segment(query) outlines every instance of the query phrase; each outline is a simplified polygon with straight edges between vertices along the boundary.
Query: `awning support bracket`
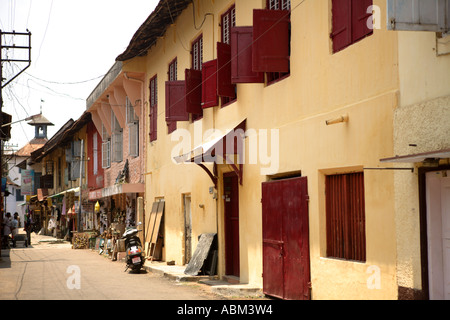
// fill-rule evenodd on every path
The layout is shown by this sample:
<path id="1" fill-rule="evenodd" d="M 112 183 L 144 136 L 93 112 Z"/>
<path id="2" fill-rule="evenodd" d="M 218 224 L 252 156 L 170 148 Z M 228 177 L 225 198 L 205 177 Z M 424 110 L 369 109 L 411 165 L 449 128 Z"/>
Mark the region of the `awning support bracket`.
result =
<path id="1" fill-rule="evenodd" d="M 228 163 L 236 174 L 237 174 L 239 182 L 242 187 L 243 184 L 243 164 L 239 164 L 239 168 L 234 162 L 230 161 L 230 163 Z M 228 154 L 226 157 L 227 161 L 229 159 Z"/>
<path id="2" fill-rule="evenodd" d="M 213 173 L 202 163 L 195 163 L 204 170 L 208 175 L 211 179 L 214 184 L 214 185 L 217 190 L 218 178 L 216 172 L 217 172 L 216 167 L 217 166 L 215 162 L 214 165 L 214 173 Z"/>

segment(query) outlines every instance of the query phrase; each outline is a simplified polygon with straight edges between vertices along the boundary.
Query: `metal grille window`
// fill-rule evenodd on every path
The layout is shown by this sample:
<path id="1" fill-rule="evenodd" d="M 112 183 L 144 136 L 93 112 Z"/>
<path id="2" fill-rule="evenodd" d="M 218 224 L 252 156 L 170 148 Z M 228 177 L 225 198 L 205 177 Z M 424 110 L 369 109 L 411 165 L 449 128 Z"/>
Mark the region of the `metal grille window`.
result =
<path id="1" fill-rule="evenodd" d="M 231 28 L 236 26 L 236 14 L 235 5 L 233 5 L 227 12 L 222 15 L 222 25 L 221 23 L 222 30 L 222 42 L 228 44 L 232 43 L 231 42 Z"/>
<path id="2" fill-rule="evenodd" d="M 203 66 L 203 35 L 200 35 L 192 44 L 192 50 L 191 48 L 192 58 L 192 69 L 195 70 L 202 71 Z M 200 113 L 192 113 L 192 121 L 196 121 L 202 118 L 203 116 L 203 110 L 200 110 Z"/>
<path id="3" fill-rule="evenodd" d="M 353 174 L 331 175 L 326 177 L 326 204 L 327 256 L 349 260 L 365 262 L 366 258 L 365 214 L 364 177 L 363 173 L 351 173 Z"/>
<path id="4" fill-rule="evenodd" d="M 150 105 L 152 106 L 156 106 L 158 101 L 157 94 L 157 78 L 155 75 L 150 81 L 150 90 L 151 98 Z"/>
<path id="5" fill-rule="evenodd" d="M 291 1 L 289 0 L 268 0 L 268 8 L 271 10 L 290 10 L 291 6 Z"/>
<path id="6" fill-rule="evenodd" d="M 231 45 L 231 28 L 236 27 L 236 13 L 235 4 L 222 15 L 221 19 L 222 23 L 221 22 L 222 43 L 229 45 Z M 221 97 L 222 107 L 236 100 L 237 99 L 236 92 L 236 86 L 230 86 L 230 92 L 226 97 L 220 89 L 219 94 Z M 222 80 L 220 76 L 225 68 L 229 68 L 231 73 L 231 66 L 232 65 L 228 65 L 228 60 L 224 65 L 219 68 L 218 73 L 219 79 L 219 84 L 221 83 L 220 80 Z M 229 59 L 231 59 L 231 48 L 229 54 Z M 220 48 L 218 46 L 218 57 L 219 53 Z M 227 75 L 227 84 L 228 82 L 228 73 Z M 230 79 L 231 75 L 230 73 Z"/>
<path id="7" fill-rule="evenodd" d="M 169 69 L 168 73 L 169 77 L 169 81 L 177 81 L 177 58 L 175 58 L 169 65 Z"/>
<path id="8" fill-rule="evenodd" d="M 169 65 L 168 75 L 169 81 L 177 81 L 177 58 L 175 58 Z M 168 121 L 167 124 L 168 130 L 168 134 L 172 133 L 173 132 L 177 129 L 177 122 L 175 121 Z"/>
<path id="9" fill-rule="evenodd" d="M 203 56 L 203 38 L 201 34 L 192 44 L 192 68 L 195 70 L 202 70 Z"/>
<path id="10" fill-rule="evenodd" d="M 150 89 L 150 136 L 150 142 L 156 141 L 157 139 L 157 104 L 158 100 L 157 93 L 157 76 L 154 76 L 154 77 L 150 79 L 149 89 Z"/>

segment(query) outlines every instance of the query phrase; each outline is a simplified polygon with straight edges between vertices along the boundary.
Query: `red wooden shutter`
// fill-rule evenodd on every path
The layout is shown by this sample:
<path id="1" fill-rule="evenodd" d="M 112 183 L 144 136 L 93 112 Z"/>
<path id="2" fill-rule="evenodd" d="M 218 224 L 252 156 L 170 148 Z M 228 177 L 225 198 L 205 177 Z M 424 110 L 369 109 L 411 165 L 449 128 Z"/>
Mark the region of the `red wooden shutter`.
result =
<path id="1" fill-rule="evenodd" d="M 177 122 L 175 121 L 171 121 L 173 122 L 167 122 L 168 131 L 168 135 L 169 134 L 173 132 L 177 129 Z"/>
<path id="2" fill-rule="evenodd" d="M 290 15 L 289 11 L 281 10 L 254 10 L 253 15 L 253 45 L 252 52 L 253 56 L 252 63 L 253 71 L 258 72 L 289 72 L 290 60 L 290 37 L 289 33 L 290 23 Z"/>
<path id="3" fill-rule="evenodd" d="M 186 85 L 185 89 L 186 99 L 186 111 L 189 113 L 198 114 L 202 113 L 202 105 L 201 107 L 202 99 L 202 72 L 198 70 L 190 69 L 186 69 L 185 72 Z"/>
<path id="4" fill-rule="evenodd" d="M 157 140 L 157 105 L 150 107 L 150 142 Z"/>
<path id="5" fill-rule="evenodd" d="M 350 45 L 352 41 L 351 26 L 351 0 L 332 0 L 332 30 L 331 37 L 333 41 L 333 52 L 339 51 Z"/>
<path id="6" fill-rule="evenodd" d="M 372 13 L 367 13 L 368 8 L 373 5 L 373 0 L 353 0 L 352 3 L 352 42 L 355 42 L 368 35 L 373 33 L 373 30 L 368 28 L 367 22 Z"/>
<path id="7" fill-rule="evenodd" d="M 189 115 L 186 110 L 185 93 L 185 81 L 166 81 L 166 122 L 175 121 L 189 121 Z"/>
<path id="8" fill-rule="evenodd" d="M 253 72 L 252 67 L 252 51 L 253 31 L 253 27 L 233 27 L 231 30 L 231 77 L 233 84 L 240 83 L 264 83 L 264 73 Z"/>
<path id="9" fill-rule="evenodd" d="M 326 202 L 327 256 L 357 261 L 366 261 L 365 215 L 364 177 L 363 173 L 352 173 L 354 174 L 332 175 L 326 177 Z"/>
<path id="10" fill-rule="evenodd" d="M 234 98 L 236 96 L 235 85 L 231 81 L 231 46 L 227 44 L 218 42 L 217 45 L 217 91 L 219 96 L 226 97 Z"/>
<path id="11" fill-rule="evenodd" d="M 201 72 L 202 76 L 203 83 L 202 88 L 202 105 L 203 109 L 213 107 L 218 105 L 217 84 L 217 60 L 214 60 L 203 63 Z"/>

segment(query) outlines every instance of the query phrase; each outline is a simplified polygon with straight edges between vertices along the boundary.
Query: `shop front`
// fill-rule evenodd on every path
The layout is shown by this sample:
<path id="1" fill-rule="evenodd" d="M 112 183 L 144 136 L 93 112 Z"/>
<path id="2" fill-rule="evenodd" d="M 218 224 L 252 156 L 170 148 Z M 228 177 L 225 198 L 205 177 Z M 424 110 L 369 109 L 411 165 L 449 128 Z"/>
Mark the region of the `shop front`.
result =
<path id="1" fill-rule="evenodd" d="M 88 202 L 82 205 L 81 216 L 84 233 L 90 233 L 89 248 L 98 250 L 104 253 L 110 254 L 117 253 L 118 242 L 127 227 L 136 226 L 137 222 L 141 219 L 138 214 L 138 198 L 143 197 L 144 191 L 144 184 L 119 184 L 105 188 L 90 191 L 88 194 Z"/>

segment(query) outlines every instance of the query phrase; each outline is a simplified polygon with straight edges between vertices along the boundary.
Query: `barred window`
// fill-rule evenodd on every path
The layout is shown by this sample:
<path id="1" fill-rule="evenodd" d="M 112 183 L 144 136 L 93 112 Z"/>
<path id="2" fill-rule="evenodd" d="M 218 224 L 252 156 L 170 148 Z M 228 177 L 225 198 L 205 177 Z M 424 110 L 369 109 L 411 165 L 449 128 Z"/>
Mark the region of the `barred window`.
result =
<path id="1" fill-rule="evenodd" d="M 366 258 L 365 214 L 364 173 L 353 173 L 351 174 L 331 175 L 326 177 L 326 212 L 327 246 L 327 256 L 331 257 L 364 262 Z"/>
<path id="2" fill-rule="evenodd" d="M 158 101 L 157 90 L 157 77 L 156 75 L 150 79 L 150 86 L 149 84 L 150 93 L 150 142 L 156 141 L 157 139 L 157 109 L 158 111 L 157 105 Z"/>
<path id="3" fill-rule="evenodd" d="M 202 70 L 203 56 L 203 38 L 201 34 L 192 44 L 192 68 L 195 70 Z"/>

